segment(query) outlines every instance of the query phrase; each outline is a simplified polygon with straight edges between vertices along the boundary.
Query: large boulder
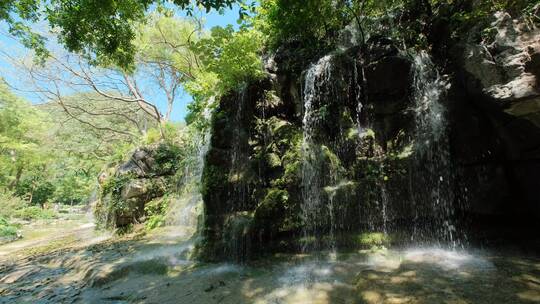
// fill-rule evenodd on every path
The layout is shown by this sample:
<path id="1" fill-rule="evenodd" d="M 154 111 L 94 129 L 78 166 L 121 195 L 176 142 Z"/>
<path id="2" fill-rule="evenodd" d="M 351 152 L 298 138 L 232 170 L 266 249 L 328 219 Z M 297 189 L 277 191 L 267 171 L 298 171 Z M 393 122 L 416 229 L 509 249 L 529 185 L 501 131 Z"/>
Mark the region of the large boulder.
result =
<path id="1" fill-rule="evenodd" d="M 461 171 L 464 181 L 461 189 L 467 189 L 471 211 L 487 214 L 530 216 L 540 217 L 540 196 L 536 195 L 540 182 L 539 160 L 540 152 L 540 30 L 529 21 L 522 18 L 512 18 L 508 13 L 500 12 L 493 16 L 492 24 L 483 32 L 494 34 L 482 40 L 479 39 L 479 28 L 474 26 L 459 46 L 455 48 L 457 52 L 458 71 L 461 73 L 464 92 L 458 92 L 455 104 L 453 148 L 458 161 L 461 165 Z M 491 195 L 495 190 L 500 195 Z"/>
<path id="2" fill-rule="evenodd" d="M 148 176 L 155 170 L 155 160 L 153 156 L 155 149 L 142 147 L 144 148 L 137 148 L 132 154 L 129 160 L 120 165 L 116 170 L 116 175 L 131 175 L 139 177 L 143 177 Z"/>
<path id="3" fill-rule="evenodd" d="M 524 20 L 513 19 L 508 13 L 500 12 L 495 15 L 495 19 L 491 26 L 490 30 L 496 33 L 491 44 L 466 44 L 464 51 L 464 69 L 470 75 L 469 84 L 470 88 L 477 91 L 492 100 L 492 102 L 506 113 L 518 118 L 523 118 L 540 128 L 540 30 Z"/>
<path id="4" fill-rule="evenodd" d="M 101 173 L 98 178 L 100 186 L 100 198 L 95 207 L 95 211 L 99 224 L 111 228 L 121 228 L 131 224 L 143 222 L 146 216 L 145 206 L 151 201 L 163 196 L 172 182 L 180 160 L 181 154 L 179 148 L 167 142 L 153 145 L 137 148 L 125 162 L 109 168 Z"/>

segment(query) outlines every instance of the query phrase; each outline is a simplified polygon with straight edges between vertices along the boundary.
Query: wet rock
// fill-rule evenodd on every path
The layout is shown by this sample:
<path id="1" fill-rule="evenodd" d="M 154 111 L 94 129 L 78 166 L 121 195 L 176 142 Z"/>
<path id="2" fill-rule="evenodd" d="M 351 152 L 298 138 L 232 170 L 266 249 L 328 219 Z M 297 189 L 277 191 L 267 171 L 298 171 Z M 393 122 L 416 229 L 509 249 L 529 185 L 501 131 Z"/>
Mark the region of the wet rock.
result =
<path id="1" fill-rule="evenodd" d="M 366 73 L 368 96 L 367 101 L 374 104 L 374 110 L 376 114 L 392 114 L 404 109 L 408 106 L 410 101 L 409 96 L 411 85 L 411 79 L 410 75 L 411 69 L 411 62 L 407 58 L 395 56 L 385 57 L 376 62 L 369 64 L 366 68 Z"/>
<path id="2" fill-rule="evenodd" d="M 387 37 L 374 35 L 376 36 L 369 37 L 371 38 L 366 43 L 368 47 L 367 51 L 370 61 L 373 62 L 377 61 L 382 58 L 387 57 L 394 56 L 398 55 L 399 50 L 393 41 Z"/>

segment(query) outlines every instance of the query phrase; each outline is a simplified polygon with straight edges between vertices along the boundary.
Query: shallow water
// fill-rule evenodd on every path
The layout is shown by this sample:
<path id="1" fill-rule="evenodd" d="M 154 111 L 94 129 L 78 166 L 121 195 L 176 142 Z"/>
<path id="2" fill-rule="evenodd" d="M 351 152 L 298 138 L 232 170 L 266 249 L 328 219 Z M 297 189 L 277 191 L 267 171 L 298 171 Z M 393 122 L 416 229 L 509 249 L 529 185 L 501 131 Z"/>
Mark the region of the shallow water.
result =
<path id="1" fill-rule="evenodd" d="M 328 252 L 317 255 L 277 255 L 260 259 L 245 265 L 222 263 L 202 263 L 188 259 L 193 247 L 193 241 L 186 241 L 185 236 L 172 230 L 140 238 L 110 241 L 84 248 L 68 249 L 2 262 L 0 269 L 0 303 L 231 303 L 281 304 L 373 303 L 540 303 L 540 258 L 514 251 L 464 250 L 451 250 L 439 247 L 414 247 L 370 250 L 336 254 Z"/>
<path id="2" fill-rule="evenodd" d="M 139 277 L 135 279 L 133 275 L 101 287 L 100 292 L 130 294 L 125 302 L 155 303 L 293 303 L 297 304 L 320 303 L 540 303 L 540 263 L 538 259 L 479 251 L 473 252 L 433 248 L 410 248 L 395 250 L 379 250 L 336 255 L 329 254 L 320 256 L 290 255 L 273 257 L 247 265 L 219 264 L 191 264 L 187 267 L 178 267 L 161 277 Z M 140 290 L 137 286 L 150 284 L 156 287 Z"/>

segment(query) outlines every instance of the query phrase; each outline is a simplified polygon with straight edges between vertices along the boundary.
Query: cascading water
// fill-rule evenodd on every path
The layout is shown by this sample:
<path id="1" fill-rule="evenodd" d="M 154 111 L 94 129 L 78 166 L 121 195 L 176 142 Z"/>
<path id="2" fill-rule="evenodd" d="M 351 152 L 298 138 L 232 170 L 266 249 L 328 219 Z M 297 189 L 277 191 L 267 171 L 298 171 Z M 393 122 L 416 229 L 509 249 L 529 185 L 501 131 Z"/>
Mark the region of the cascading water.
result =
<path id="1" fill-rule="evenodd" d="M 202 196 L 200 190 L 200 182 L 203 170 L 204 162 L 204 158 L 208 150 L 209 142 L 209 133 L 197 130 L 193 130 L 186 128 L 186 132 L 192 132 L 192 142 L 191 151 L 184 160 L 186 164 L 182 178 L 177 189 L 178 195 L 172 201 L 173 207 L 167 217 L 167 224 L 174 226 L 179 227 L 181 233 L 187 236 L 192 236 L 196 232 L 200 214 L 202 214 Z"/>
<path id="2" fill-rule="evenodd" d="M 242 134 L 244 114 L 244 109 L 246 105 L 246 92 L 247 88 L 244 88 L 240 91 L 239 96 L 238 105 L 235 112 L 233 134 L 232 142 L 230 179 L 233 183 L 232 192 L 229 196 L 235 199 L 233 210 L 243 210 L 245 207 L 246 197 L 248 190 L 244 175 L 245 171 L 245 167 L 248 162 L 246 148 L 244 139 L 242 141 L 243 134 Z"/>
<path id="3" fill-rule="evenodd" d="M 450 85 L 440 76 L 426 51 L 413 55 L 413 75 L 415 132 L 413 139 L 415 143 L 415 155 L 411 172 L 412 177 L 411 196 L 417 220 L 413 237 L 422 238 L 433 238 L 456 245 L 455 232 L 455 227 L 452 221 L 453 211 L 453 194 L 451 184 L 452 179 L 449 146 L 447 133 L 448 127 L 446 108 L 442 102 L 442 97 Z M 430 214 L 420 214 L 421 210 L 426 210 Z M 425 218 L 431 218 L 428 224 L 424 222 Z M 421 206 L 427 203 L 427 210 Z"/>
<path id="4" fill-rule="evenodd" d="M 248 234 L 251 219 L 246 211 L 247 197 L 249 190 L 249 186 L 246 181 L 246 167 L 249 163 L 247 147 L 247 140 L 242 132 L 246 129 L 243 124 L 245 107 L 247 106 L 247 86 L 240 90 L 238 98 L 238 104 L 235 111 L 231 155 L 231 165 L 229 175 L 229 181 L 233 183 L 228 197 L 232 200 L 231 209 L 232 216 L 227 220 L 227 229 L 226 234 L 228 241 L 227 247 L 232 260 L 239 262 L 244 262 L 247 258 L 250 252 L 250 238 Z"/>
<path id="5" fill-rule="evenodd" d="M 329 55 L 322 58 L 315 64 L 310 67 L 305 76 L 305 83 L 303 93 L 304 105 L 303 128 L 303 138 L 302 149 L 303 153 L 302 172 L 302 197 L 303 201 L 302 205 L 303 231 L 304 241 L 302 251 L 307 251 L 310 249 L 318 249 L 320 240 L 318 239 L 321 235 L 321 227 L 323 222 L 321 200 L 322 181 L 321 170 L 321 158 L 320 147 L 313 141 L 319 118 L 314 102 L 318 101 L 321 84 L 331 79 L 331 61 L 332 57 Z"/>

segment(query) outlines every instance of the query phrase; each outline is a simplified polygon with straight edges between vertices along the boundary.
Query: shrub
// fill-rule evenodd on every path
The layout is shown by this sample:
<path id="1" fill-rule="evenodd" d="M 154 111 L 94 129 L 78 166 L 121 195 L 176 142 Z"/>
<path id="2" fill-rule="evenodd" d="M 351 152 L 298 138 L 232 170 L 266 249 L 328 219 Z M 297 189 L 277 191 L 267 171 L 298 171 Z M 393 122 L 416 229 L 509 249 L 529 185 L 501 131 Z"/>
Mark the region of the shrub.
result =
<path id="1" fill-rule="evenodd" d="M 55 187 L 52 183 L 47 180 L 47 177 L 41 176 L 36 175 L 36 176 L 29 177 L 23 180 L 17 185 L 15 193 L 18 197 L 23 197 L 30 196 L 30 203 L 33 205 L 39 205 L 43 206 L 53 195 L 55 191 Z"/>
<path id="2" fill-rule="evenodd" d="M 0 239 L 13 239 L 17 238 L 18 234 L 18 227 L 14 225 L 11 225 L 5 218 L 0 216 Z"/>
<path id="3" fill-rule="evenodd" d="M 366 247 L 378 247 L 382 246 L 389 245 L 390 241 L 390 237 L 386 234 L 381 232 L 368 232 L 358 235 L 357 240 L 360 245 Z"/>
<path id="4" fill-rule="evenodd" d="M 28 207 L 28 203 L 24 200 L 17 196 L 16 196 L 9 192 L 0 192 L 0 204 L 3 208 L 0 208 L 0 217 L 8 218 L 12 217 L 16 210 Z"/>
<path id="5" fill-rule="evenodd" d="M 52 210 L 47 209 L 43 209 L 39 207 L 35 206 L 32 206 L 28 207 L 16 210 L 13 214 L 14 217 L 19 218 L 26 220 L 48 219 L 52 219 L 57 217 L 56 213 Z"/>
<path id="6" fill-rule="evenodd" d="M 159 227 L 164 226 L 166 218 L 165 214 L 167 210 L 169 201 L 166 196 L 165 197 L 151 201 L 145 205 L 145 211 L 148 217 L 145 224 L 145 227 L 150 230 Z"/>

